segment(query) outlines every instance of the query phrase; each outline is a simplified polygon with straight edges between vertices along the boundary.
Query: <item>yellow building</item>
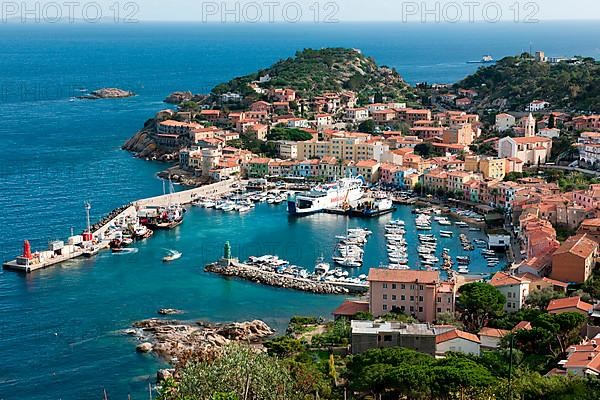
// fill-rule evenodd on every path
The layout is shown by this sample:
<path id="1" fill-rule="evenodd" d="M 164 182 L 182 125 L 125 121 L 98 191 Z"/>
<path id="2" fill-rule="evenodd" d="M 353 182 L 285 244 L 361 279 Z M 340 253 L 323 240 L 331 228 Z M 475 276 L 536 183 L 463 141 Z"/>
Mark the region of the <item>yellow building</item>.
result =
<path id="1" fill-rule="evenodd" d="M 500 180 L 504 179 L 506 172 L 506 164 L 507 160 L 503 158 L 485 158 L 480 161 L 479 166 L 480 171 L 483 175 L 485 179 L 495 179 Z"/>
<path id="2" fill-rule="evenodd" d="M 467 156 L 465 159 L 464 170 L 470 172 L 477 172 L 482 174 L 485 179 L 492 179 L 503 180 L 506 174 L 507 159 L 503 158 L 496 158 L 476 156 Z"/>

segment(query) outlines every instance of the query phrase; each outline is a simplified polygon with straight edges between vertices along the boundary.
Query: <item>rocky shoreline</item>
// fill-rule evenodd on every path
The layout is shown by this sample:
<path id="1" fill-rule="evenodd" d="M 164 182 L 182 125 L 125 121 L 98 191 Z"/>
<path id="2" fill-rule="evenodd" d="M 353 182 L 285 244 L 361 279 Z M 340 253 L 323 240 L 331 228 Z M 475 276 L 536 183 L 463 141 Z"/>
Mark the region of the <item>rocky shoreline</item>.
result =
<path id="1" fill-rule="evenodd" d="M 139 158 L 143 158 L 149 161 L 159 161 L 170 162 L 177 161 L 179 157 L 178 151 L 170 152 L 160 148 L 155 141 L 153 137 L 153 133 L 155 130 L 155 120 L 152 119 L 147 121 L 142 129 L 140 130 L 122 145 L 122 149 L 132 153 Z"/>
<path id="2" fill-rule="evenodd" d="M 219 263 L 205 265 L 205 271 L 219 274 L 228 277 L 234 277 L 266 285 L 297 290 L 319 294 L 345 294 L 349 293 L 348 289 L 326 283 L 313 281 L 284 275 L 266 272 L 255 268 L 248 267 L 244 267 L 240 264 L 230 264 L 226 266 Z"/>
<path id="3" fill-rule="evenodd" d="M 241 342 L 255 344 L 261 344 L 263 340 L 274 335 L 275 331 L 262 321 L 256 320 L 247 322 L 215 324 L 202 321 L 185 321 L 154 318 L 135 322 L 131 329 L 127 329 L 124 333 L 135 337 L 139 343 L 136 347 L 136 351 L 143 353 L 153 352 L 174 366 L 192 358 L 202 360 L 211 359 L 219 349 L 232 342 Z"/>

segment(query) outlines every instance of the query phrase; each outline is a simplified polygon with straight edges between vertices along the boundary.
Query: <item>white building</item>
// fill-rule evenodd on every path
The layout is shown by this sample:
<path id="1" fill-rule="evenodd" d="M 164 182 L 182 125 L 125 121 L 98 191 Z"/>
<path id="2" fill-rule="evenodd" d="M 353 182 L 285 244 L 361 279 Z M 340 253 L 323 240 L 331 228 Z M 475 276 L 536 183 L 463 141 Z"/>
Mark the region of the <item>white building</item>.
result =
<path id="1" fill-rule="evenodd" d="M 538 165 L 546 163 L 550 158 L 552 146 L 552 140 L 548 138 L 532 136 L 534 137 L 516 137 L 518 138 L 505 137 L 500 139 L 498 145 L 498 158 L 517 158 L 527 165 Z"/>
<path id="2" fill-rule="evenodd" d="M 506 300 L 504 311 L 511 313 L 519 310 L 524 306 L 525 301 L 529 294 L 529 286 L 531 281 L 524 278 L 517 277 L 504 272 L 497 272 L 492 278 L 489 283 L 491 285 L 495 287 L 505 296 Z"/>
<path id="3" fill-rule="evenodd" d="M 479 356 L 480 354 L 480 347 L 481 343 L 479 338 L 476 335 L 455 329 L 436 336 L 436 355 L 443 355 L 449 352 L 457 352 Z"/>
<path id="4" fill-rule="evenodd" d="M 276 145 L 279 157 L 286 160 L 294 160 L 298 158 L 298 143 L 294 141 L 278 141 Z"/>
<path id="5" fill-rule="evenodd" d="M 542 137 L 551 138 L 549 139 L 559 138 L 560 136 L 560 129 L 556 128 L 545 128 L 539 130 L 537 135 Z"/>
<path id="6" fill-rule="evenodd" d="M 478 335 L 480 339 L 481 343 L 481 348 L 488 349 L 497 349 L 500 347 L 500 343 L 503 337 L 510 333 L 510 331 L 500 329 L 485 327 L 479 331 Z"/>
<path id="7" fill-rule="evenodd" d="M 318 127 L 329 126 L 333 124 L 333 119 L 332 115 L 328 114 L 319 114 L 317 115 L 316 116 L 316 124 Z"/>
<path id="8" fill-rule="evenodd" d="M 290 128 L 307 128 L 309 127 L 309 123 L 307 119 L 299 118 L 292 118 L 288 120 L 287 125 Z"/>
<path id="9" fill-rule="evenodd" d="M 516 118 L 513 116 L 509 114 L 505 113 L 501 113 L 501 114 L 496 115 L 495 129 L 500 132 L 503 132 L 508 130 L 514 127 L 516 123 Z"/>
<path id="10" fill-rule="evenodd" d="M 538 100 L 534 100 L 526 107 L 526 111 L 535 112 L 543 110 L 550 106 L 550 103 L 546 101 Z"/>
<path id="11" fill-rule="evenodd" d="M 368 109 L 364 108 L 350 108 L 346 110 L 346 120 L 354 122 L 361 122 L 367 120 L 369 117 L 369 113 Z"/>

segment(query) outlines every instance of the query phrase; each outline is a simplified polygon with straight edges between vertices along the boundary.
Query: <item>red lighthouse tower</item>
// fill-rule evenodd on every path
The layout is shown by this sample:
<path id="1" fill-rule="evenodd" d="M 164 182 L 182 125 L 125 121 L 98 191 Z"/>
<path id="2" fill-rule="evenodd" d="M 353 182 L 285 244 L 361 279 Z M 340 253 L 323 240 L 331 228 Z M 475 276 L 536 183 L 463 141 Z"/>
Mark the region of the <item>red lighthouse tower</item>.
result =
<path id="1" fill-rule="evenodd" d="M 28 240 L 25 240 L 23 246 L 23 257 L 29 260 L 31 260 L 33 257 L 31 252 L 31 248 L 30 244 Z"/>

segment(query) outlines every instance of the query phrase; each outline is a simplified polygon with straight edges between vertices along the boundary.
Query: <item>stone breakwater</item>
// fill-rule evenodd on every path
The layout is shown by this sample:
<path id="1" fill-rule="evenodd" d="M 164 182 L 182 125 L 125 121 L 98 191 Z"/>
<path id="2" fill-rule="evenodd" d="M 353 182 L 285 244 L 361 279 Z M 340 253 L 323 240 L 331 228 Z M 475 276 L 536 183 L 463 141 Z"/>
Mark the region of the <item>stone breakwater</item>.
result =
<path id="1" fill-rule="evenodd" d="M 346 294 L 349 292 L 346 288 L 322 282 L 318 282 L 307 279 L 298 278 L 291 276 L 266 271 L 239 263 L 231 263 L 226 266 L 219 263 L 206 265 L 205 271 L 215 273 L 229 277 L 234 277 L 266 285 L 291 289 L 320 294 Z"/>
<path id="2" fill-rule="evenodd" d="M 91 226 L 91 231 L 94 232 L 100 229 L 119 215 L 132 205 L 131 203 L 130 203 L 115 209 L 108 214 L 103 217 L 97 222 L 92 225 Z"/>
<path id="3" fill-rule="evenodd" d="M 264 339 L 273 336 L 275 331 L 264 322 L 259 320 L 247 322 L 216 324 L 201 321 L 191 322 L 153 318 L 133 323 L 133 329 L 129 329 L 124 332 L 133 336 L 139 341 L 136 350 L 143 353 L 153 352 L 174 365 L 184 362 L 190 358 L 204 360 L 213 358 L 216 352 L 224 346 L 232 342 L 239 342 L 255 344 L 261 344 Z"/>

